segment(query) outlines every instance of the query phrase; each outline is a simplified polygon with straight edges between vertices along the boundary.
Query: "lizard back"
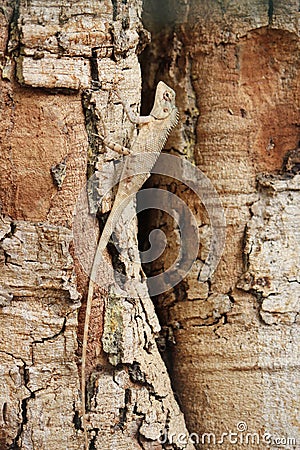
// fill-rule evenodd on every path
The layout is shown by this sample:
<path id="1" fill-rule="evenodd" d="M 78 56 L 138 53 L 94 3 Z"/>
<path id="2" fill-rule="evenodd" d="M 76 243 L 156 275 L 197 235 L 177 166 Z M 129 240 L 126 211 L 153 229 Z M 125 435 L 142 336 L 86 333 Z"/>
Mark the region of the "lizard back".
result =
<path id="1" fill-rule="evenodd" d="M 134 157 L 130 156 L 125 159 L 124 165 L 117 193 L 113 207 L 106 223 L 97 247 L 90 276 L 86 307 L 83 341 L 81 377 L 82 399 L 82 409 L 83 425 L 85 441 L 85 449 L 88 450 L 88 441 L 86 415 L 86 375 L 85 371 L 86 363 L 89 326 L 95 282 L 103 251 L 106 247 L 113 230 L 121 215 L 123 210 L 130 201 L 132 194 L 136 193 L 150 175 L 151 170 L 157 159 L 165 143 L 172 128 L 177 124 L 178 118 L 178 111 L 175 104 L 175 92 L 164 83 L 160 81 L 157 86 L 154 104 L 149 116 L 144 118 L 141 122 L 143 124 L 136 139 L 131 147 L 131 154 L 136 156 Z"/>
<path id="2" fill-rule="evenodd" d="M 178 121 L 178 111 L 175 104 L 175 92 L 164 83 L 159 81 L 157 88 L 154 104 L 150 114 L 153 119 L 141 127 L 138 134 L 131 147 L 130 152 L 132 156 L 126 156 L 123 169 L 114 203 L 101 235 L 97 249 L 91 274 L 91 278 L 95 280 L 102 254 L 107 245 L 115 226 L 119 220 L 125 207 L 129 204 L 133 194 L 137 192 L 148 178 L 153 167 L 158 158 L 160 153 L 166 142 L 171 131 L 176 125 Z"/>

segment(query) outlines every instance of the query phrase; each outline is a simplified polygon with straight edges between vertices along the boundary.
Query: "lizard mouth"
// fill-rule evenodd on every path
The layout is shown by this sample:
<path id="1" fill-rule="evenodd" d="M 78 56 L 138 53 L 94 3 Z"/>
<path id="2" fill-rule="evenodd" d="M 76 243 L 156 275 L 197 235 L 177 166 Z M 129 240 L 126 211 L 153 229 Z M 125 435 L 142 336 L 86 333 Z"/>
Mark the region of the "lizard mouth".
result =
<path id="1" fill-rule="evenodd" d="M 174 126 L 176 125 L 179 119 L 179 115 L 178 110 L 175 104 L 170 108 L 164 108 L 163 111 L 166 115 L 169 110 L 169 112 L 168 116 L 164 117 L 159 117 L 155 114 L 151 113 L 152 116 L 157 120 L 164 120 L 172 115 L 173 115 L 174 111 L 176 111 L 176 122 Z"/>

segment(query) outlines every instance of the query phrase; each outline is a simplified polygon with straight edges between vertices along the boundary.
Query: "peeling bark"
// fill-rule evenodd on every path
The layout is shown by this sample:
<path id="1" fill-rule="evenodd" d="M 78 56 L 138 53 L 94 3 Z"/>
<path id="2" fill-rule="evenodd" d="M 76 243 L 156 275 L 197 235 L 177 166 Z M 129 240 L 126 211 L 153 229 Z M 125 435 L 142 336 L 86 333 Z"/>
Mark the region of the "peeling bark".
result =
<path id="1" fill-rule="evenodd" d="M 105 153 L 97 134 L 102 134 L 105 127 L 112 138 L 121 144 L 128 144 L 137 132 L 124 115 L 123 109 L 113 92 L 116 86 L 135 109 L 139 110 L 141 77 L 137 55 L 149 40 L 149 34 L 143 27 L 141 21 L 142 3 L 138 0 L 127 1 L 79 2 L 72 4 L 21 0 L 11 4 L 7 2 L 1 11 L 2 29 L 1 41 L 2 61 L 1 100 L 3 105 L 1 166 L 1 192 L 2 212 L 0 242 L 1 368 L 1 448 L 29 449 L 33 448 L 74 449 L 83 448 L 79 369 L 84 305 L 89 269 L 84 260 L 92 261 L 99 229 L 95 216 L 101 197 L 106 193 L 99 215 L 109 211 L 114 195 L 106 192 L 105 179 L 114 175 L 118 157 L 112 152 Z M 148 449 L 175 448 L 173 444 L 162 444 L 162 434 L 182 432 L 187 435 L 183 414 L 174 398 L 169 378 L 155 341 L 159 325 L 141 270 L 137 246 L 137 225 L 135 220 L 131 223 L 119 223 L 115 233 L 122 252 L 107 254 L 108 268 L 94 300 L 88 352 L 87 417 L 90 448 L 137 448 Z M 120 299 L 106 288 L 113 280 L 113 270 L 120 266 L 131 281 L 127 285 L 133 299 Z M 86 188 L 90 205 L 82 222 L 78 223 L 75 213 L 80 216 L 80 203 Z M 88 238 L 83 254 L 78 253 L 75 236 L 77 232 Z M 191 443 L 175 447 L 193 449 Z M 95 182 L 86 184 L 92 174 Z"/>
<path id="2" fill-rule="evenodd" d="M 80 303 L 73 271 L 73 261 L 67 249 L 72 238 L 70 229 L 43 223 L 35 224 L 24 221 L 13 221 L 6 217 L 0 221 L 0 251 L 1 271 L 0 275 L 1 297 L 1 335 L 0 339 L 1 347 L 1 448 L 34 448 L 38 446 L 42 448 L 77 448 L 81 438 L 80 431 L 76 430 L 73 423 L 74 417 L 80 410 L 76 351 L 77 345 L 77 315 Z M 63 424 L 64 434 L 57 433 Z"/>
<path id="3" fill-rule="evenodd" d="M 260 315 L 266 324 L 284 324 L 291 325 L 298 320 L 299 312 L 299 295 L 300 291 L 299 284 L 299 231 L 300 227 L 299 212 L 299 175 L 286 177 L 281 175 L 261 175 L 258 180 L 260 195 L 260 199 L 251 206 L 252 217 L 247 225 L 244 250 L 247 270 L 238 286 L 243 289 L 254 292 L 260 305 Z"/>
<path id="4" fill-rule="evenodd" d="M 181 183 L 155 175 L 149 183 L 181 197 L 199 222 L 200 250 L 190 273 L 179 285 L 154 299 L 155 309 L 149 295 L 138 252 L 135 201 L 130 206 L 135 220 L 119 222 L 113 235 L 119 251 L 109 244 L 105 257 L 107 263 L 94 299 L 88 348 L 87 417 L 90 449 L 192 449 L 199 438 L 198 448 L 243 448 L 245 443 L 213 442 L 230 431 L 246 437 L 236 426 L 243 421 L 254 440 L 252 448 L 270 448 L 263 435 L 291 438 L 290 449 L 298 447 L 300 440 L 295 388 L 298 379 L 299 299 L 299 160 L 297 151 L 299 139 L 299 4 L 294 1 L 173 1 L 110 0 L 83 2 L 4 1 L 0 10 L 1 106 L 0 137 L 1 141 L 0 300 L 0 449 L 83 449 L 79 369 L 88 275 L 100 229 L 114 199 L 108 185 L 117 172 L 118 156 L 110 151 L 106 152 L 99 137 L 106 130 L 112 140 L 128 146 L 137 133 L 114 94 L 115 86 L 138 112 L 142 81 L 145 113 L 149 112 L 156 83 L 161 78 L 175 88 L 182 121 L 170 138 L 166 149 L 198 166 L 210 179 L 222 198 L 227 220 L 227 241 L 220 264 L 211 279 L 199 283 L 198 274 L 209 253 L 212 237 L 209 215 L 198 198 Z M 180 234 L 173 218 L 150 210 L 139 222 L 140 247 L 144 244 L 144 235 L 158 226 L 170 239 L 164 255 L 144 269 L 150 275 L 166 269 L 172 262 L 180 244 Z M 126 275 L 128 298 L 122 300 L 114 288 L 118 274 Z M 152 44 L 142 53 L 150 38 L 141 21 L 142 12 L 146 27 L 152 32 Z M 197 434 L 187 442 L 188 432 Z"/>
<path id="5" fill-rule="evenodd" d="M 253 442 L 253 448 L 270 448 L 263 438 L 264 431 L 271 436 L 291 437 L 290 448 L 298 448 L 300 437 L 299 421 L 295 407 L 299 357 L 297 343 L 299 336 L 298 316 L 299 286 L 295 272 L 299 273 L 297 171 L 299 131 L 299 51 L 298 3 L 291 1 L 265 2 L 258 1 L 220 2 L 209 1 L 165 2 L 162 10 L 159 1 L 147 2 L 144 18 L 146 26 L 152 33 L 152 44 L 142 56 L 146 74 L 143 79 L 145 93 L 150 92 L 157 79 L 163 76 L 165 81 L 176 88 L 181 107 L 181 126 L 166 147 L 175 154 L 185 155 L 207 175 L 218 191 L 225 210 L 227 225 L 226 247 L 217 270 L 207 283 L 199 283 L 197 279 L 201 265 L 211 244 L 209 219 L 195 198 L 177 184 L 175 190 L 168 179 L 154 176 L 147 185 L 172 190 L 185 199 L 198 222 L 200 235 L 200 252 L 189 275 L 171 291 L 156 297 L 155 302 L 163 333 L 160 339 L 174 388 L 186 417 L 189 430 L 198 434 L 200 448 L 235 448 L 228 436 L 221 444 L 222 433 L 237 432 L 242 440 L 245 434 L 238 433 L 237 424 L 244 421 L 250 434 L 256 432 L 260 441 Z M 147 214 L 142 220 L 143 234 L 155 228 L 164 229 L 169 244 L 163 256 L 145 267 L 148 275 L 164 271 L 178 252 L 174 223 L 166 214 Z M 290 175 L 279 175 L 283 160 L 292 153 Z M 242 448 L 244 444 L 240 441 L 236 448 Z M 168 51 L 162 55 L 161 48 Z"/>

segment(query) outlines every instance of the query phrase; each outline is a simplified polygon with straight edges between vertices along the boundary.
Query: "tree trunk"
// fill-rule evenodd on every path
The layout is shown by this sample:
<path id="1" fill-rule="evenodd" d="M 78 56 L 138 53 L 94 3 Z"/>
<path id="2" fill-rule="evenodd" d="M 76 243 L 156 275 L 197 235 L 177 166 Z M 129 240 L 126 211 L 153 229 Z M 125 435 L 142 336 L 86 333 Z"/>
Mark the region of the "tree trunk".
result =
<path id="1" fill-rule="evenodd" d="M 172 339 L 165 353 L 173 386 L 178 394 L 190 433 L 196 432 L 200 448 L 275 448 L 285 445 L 289 448 L 298 448 L 300 440 L 297 380 L 299 376 L 299 253 L 299 180 L 300 155 L 299 150 L 299 5 L 292 1 L 264 2 L 260 1 L 218 2 L 210 1 L 166 2 L 163 14 L 159 7 L 160 1 L 147 2 L 145 25 L 152 33 L 152 42 L 144 54 L 144 92 L 148 92 L 161 76 L 176 89 L 181 108 L 181 125 L 169 147 L 191 161 L 207 175 L 219 193 L 226 215 L 226 243 L 222 257 L 216 271 L 208 282 L 201 284 L 196 279 L 211 242 L 208 231 L 209 219 L 193 196 L 187 195 L 186 202 L 197 217 L 200 228 L 200 254 L 187 278 L 172 291 L 156 298 L 156 307 L 162 327 L 172 331 Z M 147 217 L 148 228 L 161 227 L 174 239 L 174 226 L 168 217 L 159 215 Z M 157 260 L 147 268 L 149 273 L 166 268 L 166 261 Z M 160 179 L 152 180 L 156 187 L 168 186 L 168 180 Z M 169 261 L 174 260 L 174 246 L 169 248 Z"/>
<path id="2" fill-rule="evenodd" d="M 114 93 L 115 87 L 138 111 L 141 85 L 140 68 L 137 55 L 149 39 L 140 19 L 142 10 L 141 1 L 116 2 L 49 2 L 20 0 L 13 5 L 7 1 L 1 10 L 2 30 L 2 108 L 1 196 L 2 206 L 1 233 L 1 405 L 1 448 L 22 449 L 83 449 L 82 415 L 79 370 L 85 308 L 84 301 L 98 227 L 95 218 L 100 192 L 106 189 L 104 181 L 112 174 L 118 154 L 105 152 L 96 133 L 104 133 L 104 125 L 113 139 L 121 144 L 127 144 L 135 133 Z M 126 262 L 126 253 L 132 248 L 137 255 L 136 224 L 134 220 L 125 246 L 122 236 L 128 225 L 121 222 L 116 233 L 123 249 L 118 260 L 127 276 L 135 276 L 136 282 L 131 284 L 132 298 L 118 299 L 105 289 L 112 279 L 112 263 L 109 258 L 94 302 L 88 348 L 87 387 L 87 425 L 90 448 L 161 448 L 160 440 L 165 429 L 187 433 L 182 415 L 174 398 L 166 370 L 156 346 L 155 339 L 159 326 L 146 286 L 139 274 L 140 263 L 130 264 Z M 112 193 L 102 203 L 102 212 L 109 211 Z M 87 192 L 91 216 L 85 208 Z M 95 177 L 87 184 L 87 175 Z"/>
<path id="3" fill-rule="evenodd" d="M 109 244 L 94 297 L 88 341 L 86 415 L 90 449 L 130 449 L 257 448 L 297 448 L 300 438 L 295 387 L 298 378 L 299 248 L 299 52 L 298 5 L 293 1 L 263 2 L 189 1 L 127 0 L 78 2 L 29 0 L 4 1 L 0 9 L 1 87 L 2 118 L 1 123 L 0 315 L 1 388 L 0 395 L 0 449 L 84 449 L 80 372 L 85 303 L 89 276 L 99 232 L 112 206 L 120 156 L 104 147 L 99 135 L 109 134 L 110 139 L 128 147 L 138 132 L 125 115 L 115 90 L 139 112 L 141 87 L 143 81 L 143 108 L 148 115 L 157 82 L 162 79 L 175 90 L 181 117 L 165 148 L 180 161 L 180 176 L 172 178 L 168 161 L 156 168 L 146 187 L 155 187 L 156 205 L 136 216 L 136 202 L 132 201 L 113 233 L 115 247 Z M 148 249 L 146 235 L 156 227 L 164 231 L 168 242 L 163 255 L 143 265 L 149 281 L 143 275 L 138 248 Z M 171 267 L 179 253 L 193 260 L 187 275 L 181 266 L 168 279 L 168 289 L 151 292 L 151 279 Z M 194 240 L 179 241 L 197 227 L 200 249 Z M 126 297 L 118 294 L 118 282 L 125 279 Z M 175 204 L 174 196 L 181 197 L 191 213 L 190 217 L 182 204 Z M 226 219 L 226 242 L 223 250 L 223 214 Z M 209 277 L 198 279 L 199 272 L 207 268 Z M 143 197 L 137 199 L 137 207 L 143 209 Z M 148 292 L 156 294 L 151 302 Z"/>

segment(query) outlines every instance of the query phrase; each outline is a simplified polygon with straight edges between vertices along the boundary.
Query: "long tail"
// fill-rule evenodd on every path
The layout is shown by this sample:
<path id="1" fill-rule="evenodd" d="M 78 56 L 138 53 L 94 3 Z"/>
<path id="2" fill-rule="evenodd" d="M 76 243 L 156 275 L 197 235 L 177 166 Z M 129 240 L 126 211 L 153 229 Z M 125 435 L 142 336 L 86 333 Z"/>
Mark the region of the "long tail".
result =
<path id="1" fill-rule="evenodd" d="M 130 201 L 131 198 L 124 194 L 118 192 L 114 205 L 107 220 L 99 241 L 97 247 L 91 271 L 87 299 L 84 328 L 82 353 L 81 376 L 82 410 L 83 426 L 86 450 L 88 450 L 88 439 L 86 425 L 86 370 L 87 344 L 88 339 L 90 318 L 95 284 L 100 263 L 102 259 L 102 255 L 107 245 L 114 228 L 120 217 L 124 208 L 125 208 Z M 119 207 L 122 201 L 122 207 Z"/>
<path id="2" fill-rule="evenodd" d="M 86 426 L 86 373 L 85 369 L 86 365 L 87 347 L 91 310 L 95 284 L 97 284 L 97 276 L 103 253 L 107 245 L 111 235 L 115 227 L 121 216 L 123 211 L 130 202 L 132 198 L 132 194 L 136 193 L 150 175 L 150 169 L 149 172 L 141 173 L 130 178 L 128 182 L 121 180 L 119 186 L 114 203 L 98 243 L 91 271 L 88 292 L 85 318 L 82 353 L 81 380 L 82 399 L 83 421 L 83 425 L 85 440 L 85 444 L 86 450 L 88 450 L 88 440 Z M 149 156 L 150 165 L 154 165 L 154 159 L 158 157 L 158 153 Z"/>
<path id="3" fill-rule="evenodd" d="M 88 450 L 88 439 L 86 425 L 86 372 L 85 370 L 86 366 L 87 344 L 89 328 L 89 324 L 91 311 L 92 301 L 94 290 L 94 283 L 92 279 L 90 279 L 88 291 L 87 303 L 85 315 L 84 333 L 83 340 L 82 358 L 81 369 L 81 384 L 82 406 L 82 423 L 84 432 L 85 444 L 85 449 Z"/>

